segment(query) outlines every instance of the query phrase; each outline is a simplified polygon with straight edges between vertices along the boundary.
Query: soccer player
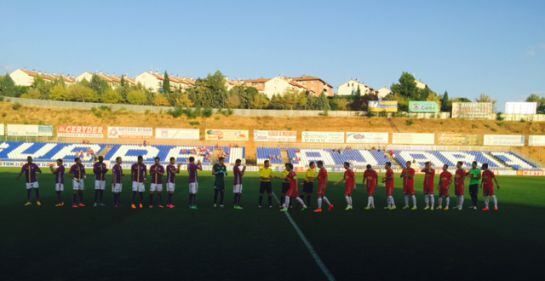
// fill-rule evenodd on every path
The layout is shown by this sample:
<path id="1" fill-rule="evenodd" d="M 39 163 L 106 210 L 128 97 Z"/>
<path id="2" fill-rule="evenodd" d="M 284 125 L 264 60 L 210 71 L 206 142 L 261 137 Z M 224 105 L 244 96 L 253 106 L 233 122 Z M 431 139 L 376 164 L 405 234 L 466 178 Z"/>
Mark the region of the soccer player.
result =
<path id="1" fill-rule="evenodd" d="M 247 167 L 241 164 L 241 159 L 236 159 L 235 164 L 233 168 L 234 184 L 233 182 L 234 204 L 234 209 L 242 210 L 243 208 L 240 204 L 241 202 L 242 188 L 242 182 L 243 178 L 246 168 Z"/>
<path id="2" fill-rule="evenodd" d="M 411 166 L 412 162 L 407 160 L 406 164 L 406 168 L 403 169 L 400 176 L 403 180 L 404 204 L 405 202 L 403 209 L 409 209 L 409 199 L 412 199 L 413 206 L 410 210 L 417 210 L 417 203 L 415 190 L 414 185 L 414 181 L 415 171 Z"/>
<path id="3" fill-rule="evenodd" d="M 316 165 L 314 161 L 309 162 L 309 167 L 305 173 L 305 177 L 303 185 L 303 191 L 307 206 L 311 207 L 311 200 L 312 194 L 314 190 L 314 183 L 317 176 L 316 167 Z"/>
<path id="4" fill-rule="evenodd" d="M 27 202 L 23 205 L 28 207 L 32 205 L 31 199 L 32 195 L 32 190 L 36 191 L 35 192 L 35 198 L 36 204 L 39 208 L 42 204 L 40 200 L 39 185 L 37 179 L 37 174 L 40 173 L 41 175 L 41 169 L 37 165 L 33 163 L 33 160 L 31 156 L 27 156 L 27 163 L 22 166 L 21 171 L 17 178 L 19 179 L 25 173 L 26 188 L 27 192 Z"/>
<path id="5" fill-rule="evenodd" d="M 353 209 L 352 196 L 353 191 L 355 188 L 356 183 L 355 182 L 355 177 L 354 173 L 350 167 L 350 163 L 348 162 L 344 162 L 343 167 L 344 165 L 345 171 L 342 179 L 337 182 L 338 185 L 344 181 L 345 183 L 345 189 L 344 194 L 347 204 L 345 210 L 348 211 Z"/>
<path id="6" fill-rule="evenodd" d="M 201 170 L 202 172 L 202 167 L 200 159 L 195 165 L 195 159 L 192 155 L 190 158 L 189 156 L 189 165 L 188 163 L 187 168 L 189 175 L 188 179 L 189 185 L 189 189 L 188 204 L 190 209 L 192 209 L 196 210 L 197 208 L 196 201 L 197 203 L 196 198 L 198 190 L 198 171 Z"/>
<path id="7" fill-rule="evenodd" d="M 280 207 L 282 209 L 284 205 L 285 201 L 286 195 L 290 187 L 290 181 L 288 177 L 288 176 L 290 172 L 289 172 L 286 167 L 282 173 L 281 178 L 283 179 L 282 182 L 281 190 Z M 290 204 L 289 207 L 292 207 Z"/>
<path id="8" fill-rule="evenodd" d="M 224 162 L 224 157 L 219 157 L 217 163 L 213 165 L 212 169 L 212 173 L 215 177 L 214 188 L 214 207 L 218 207 L 218 196 L 219 198 L 219 205 L 222 209 L 224 206 L 225 184 L 225 176 L 227 176 L 227 168 Z"/>
<path id="9" fill-rule="evenodd" d="M 458 210 L 462 210 L 464 201 L 465 183 L 465 178 L 467 177 L 468 173 L 464 170 L 462 161 L 458 161 L 456 165 L 455 180 L 455 194 L 457 197 L 457 208 Z"/>
<path id="10" fill-rule="evenodd" d="M 476 161 L 474 161 L 473 160 L 471 169 L 469 171 L 469 190 L 471 198 L 472 204 L 472 208 L 473 210 L 477 210 L 478 200 L 478 195 L 479 183 L 481 179 L 481 170 L 478 169 L 478 165 Z"/>
<path id="11" fill-rule="evenodd" d="M 154 207 L 154 194 L 156 191 L 158 198 L 158 208 L 164 208 L 162 203 L 163 177 L 165 170 L 163 166 L 161 165 L 159 157 L 154 157 L 154 164 L 150 168 L 151 183 L 150 186 L 149 205 L 149 209 Z"/>
<path id="12" fill-rule="evenodd" d="M 435 171 L 431 166 L 431 162 L 429 161 L 425 163 L 425 168 L 420 171 L 425 174 L 424 177 L 423 188 L 425 199 L 425 206 L 424 210 L 434 210 L 435 199 L 434 196 L 434 183 Z"/>
<path id="13" fill-rule="evenodd" d="M 494 182 L 498 190 L 500 187 L 496 178 L 493 172 L 488 169 L 488 163 L 484 163 L 482 166 L 483 173 L 482 174 L 481 188 L 483 189 L 483 196 L 485 197 L 484 202 L 485 205 L 482 211 L 487 212 L 489 211 L 489 201 L 491 197 L 494 205 L 494 211 L 498 211 L 498 203 L 497 198 L 495 195 L 494 186 Z"/>
<path id="14" fill-rule="evenodd" d="M 387 199 L 387 205 L 384 209 L 391 210 L 395 210 L 396 208 L 395 201 L 394 196 L 393 198 L 395 188 L 394 185 L 395 181 L 394 176 L 394 172 L 392 168 L 390 167 L 392 166 L 391 162 L 386 162 L 385 165 L 386 172 L 385 173 L 385 177 L 382 179 L 385 184 Z"/>
<path id="15" fill-rule="evenodd" d="M 304 202 L 299 196 L 299 194 L 297 178 L 295 171 L 293 171 L 293 164 L 291 163 L 286 163 L 285 166 L 286 170 L 288 173 L 286 177 L 289 182 L 289 188 L 286 193 L 283 206 L 281 210 L 283 212 L 287 212 L 290 205 L 290 199 L 293 199 L 297 201 L 302 205 L 302 209 L 301 210 L 303 211 L 307 209 L 307 207 Z"/>
<path id="16" fill-rule="evenodd" d="M 268 204 L 269 208 L 272 208 L 272 183 L 271 181 L 273 177 L 272 172 L 272 170 L 270 166 L 270 162 L 269 160 L 265 160 L 263 165 L 264 166 L 259 169 L 260 183 L 260 187 L 259 192 L 260 192 L 258 205 L 259 208 L 262 208 L 263 197 L 265 192 L 267 193 L 268 197 Z"/>
<path id="17" fill-rule="evenodd" d="M 318 190 L 317 194 L 318 198 L 317 200 L 318 208 L 313 212 L 317 213 L 321 213 L 322 211 L 322 203 L 325 202 L 328 206 L 328 211 L 332 211 L 334 209 L 334 205 L 330 202 L 326 196 L 327 185 L 328 181 L 328 174 L 327 170 L 324 166 L 324 164 L 322 160 L 320 160 L 316 162 L 319 170 L 318 175 Z"/>
<path id="18" fill-rule="evenodd" d="M 367 205 L 364 209 L 367 210 L 371 210 L 375 209 L 374 198 L 376 190 L 378 179 L 378 175 L 376 171 L 374 170 L 370 164 L 368 164 L 365 171 L 363 175 L 363 185 L 367 187 L 368 198 Z"/>
<path id="19" fill-rule="evenodd" d="M 120 157 L 116 157 L 115 164 L 112 169 L 113 178 L 112 181 L 112 189 L 114 205 L 115 209 L 120 207 L 120 198 L 122 190 L 123 169 L 121 165 L 122 163 L 122 158 Z"/>
<path id="20" fill-rule="evenodd" d="M 81 163 L 81 159 L 77 156 L 75 159 L 75 164 L 72 165 L 69 171 L 72 178 L 73 192 L 73 199 L 72 208 L 79 208 L 87 206 L 83 202 L 83 192 L 85 185 L 84 181 L 86 177 L 85 166 Z"/>
<path id="21" fill-rule="evenodd" d="M 180 173 L 180 170 L 181 164 L 176 165 L 176 158 L 172 156 L 169 160 L 169 164 L 166 169 L 167 175 L 167 186 L 166 186 L 168 194 L 167 204 L 167 208 L 171 209 L 175 207 L 173 203 L 173 197 L 175 190 L 175 180 L 176 174 Z"/>
<path id="22" fill-rule="evenodd" d="M 137 159 L 137 163 L 134 163 L 131 168 L 132 184 L 132 194 L 131 209 L 137 209 L 136 199 L 137 193 L 139 197 L 138 208 L 143 208 L 143 194 L 145 191 L 145 183 L 147 176 L 147 167 L 143 162 L 143 158 L 140 154 Z"/>
<path id="23" fill-rule="evenodd" d="M 438 209 L 442 209 L 446 211 L 449 210 L 450 200 L 449 193 L 449 189 L 452 182 L 452 175 L 448 170 L 448 166 L 449 165 L 445 164 L 439 178 L 439 190 Z M 445 200 L 445 205 L 443 209 L 443 206 L 443 200 Z"/>
<path id="24" fill-rule="evenodd" d="M 108 171 L 106 165 L 103 161 L 104 159 L 102 155 L 98 157 L 98 162 L 94 163 L 93 167 L 93 171 L 95 176 L 95 182 L 94 207 L 101 206 L 106 206 L 103 202 L 103 195 L 105 188 L 106 185 L 105 176 Z"/>
<path id="25" fill-rule="evenodd" d="M 63 164 L 63 160 L 61 159 L 57 159 L 55 168 L 53 163 L 49 166 L 52 173 L 55 177 L 55 182 L 56 202 L 55 207 L 62 207 L 64 206 L 64 202 L 62 198 L 62 193 L 64 190 L 64 180 L 65 168 Z"/>

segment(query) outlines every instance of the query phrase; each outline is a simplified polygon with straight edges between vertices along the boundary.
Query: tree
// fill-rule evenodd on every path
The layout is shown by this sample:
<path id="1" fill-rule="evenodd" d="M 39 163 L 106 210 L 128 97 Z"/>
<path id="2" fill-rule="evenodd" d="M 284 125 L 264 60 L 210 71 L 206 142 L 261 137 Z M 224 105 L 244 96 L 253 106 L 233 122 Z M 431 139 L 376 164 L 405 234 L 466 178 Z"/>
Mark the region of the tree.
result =
<path id="1" fill-rule="evenodd" d="M 171 104 L 167 98 L 163 94 L 159 93 L 155 93 L 153 100 L 153 105 L 158 106 L 167 106 L 171 105 Z"/>
<path id="2" fill-rule="evenodd" d="M 65 85 L 61 84 L 56 84 L 58 85 L 53 86 L 49 97 L 50 99 L 64 101 L 69 100 L 69 94 L 67 89 Z"/>
<path id="3" fill-rule="evenodd" d="M 254 98 L 251 105 L 251 108 L 256 109 L 263 109 L 268 107 L 270 102 L 270 101 L 266 95 L 261 93 L 258 93 Z"/>
<path id="4" fill-rule="evenodd" d="M 119 89 L 109 89 L 104 93 L 102 97 L 102 101 L 105 103 L 115 104 L 118 103 L 122 103 L 124 100 L 120 92 L 121 87 L 117 88 Z"/>
<path id="5" fill-rule="evenodd" d="M 528 102 L 537 102 L 537 113 L 540 114 L 545 114 L 545 96 L 543 97 L 540 96 L 536 94 L 532 94 L 525 100 Z"/>
<path id="6" fill-rule="evenodd" d="M 195 103 L 195 106 L 206 108 L 221 108 L 225 107 L 228 98 L 228 94 L 226 86 L 226 79 L 220 71 L 216 71 L 214 74 L 210 75 L 203 79 L 198 79 L 195 84 L 195 87 L 188 89 L 189 96 L 191 100 Z"/>
<path id="7" fill-rule="evenodd" d="M 69 86 L 67 89 L 67 99 L 72 101 L 89 102 L 95 102 L 99 101 L 99 97 L 95 91 L 94 91 L 89 87 L 85 86 L 81 84 L 76 84 Z"/>
<path id="8" fill-rule="evenodd" d="M 327 97 L 325 94 L 325 91 L 323 91 L 320 95 L 318 101 L 318 105 L 319 109 L 324 111 L 328 111 L 331 109 L 328 98 Z M 359 88 L 358 89 L 359 91 Z"/>
<path id="9" fill-rule="evenodd" d="M 341 97 L 333 97 L 330 102 L 331 109 L 334 110 L 347 110 L 349 102 L 347 98 Z"/>
<path id="10" fill-rule="evenodd" d="M 102 96 L 110 87 L 108 83 L 104 79 L 99 76 L 95 74 L 93 74 L 90 81 L 88 86 L 95 92 L 98 97 L 102 97 Z"/>
<path id="11" fill-rule="evenodd" d="M 185 108 L 189 107 L 193 107 L 194 103 L 193 102 L 189 97 L 189 96 L 187 92 L 181 92 L 183 93 L 178 93 L 176 96 L 175 106 L 180 107 L 185 107 Z"/>
<path id="12" fill-rule="evenodd" d="M 126 81 L 125 76 L 126 75 L 122 75 L 120 80 L 120 84 L 118 89 L 123 103 L 127 101 L 127 97 L 129 86 Z"/>
<path id="13" fill-rule="evenodd" d="M 391 87 L 392 94 L 412 100 L 416 100 L 419 98 L 419 94 L 417 86 L 415 77 L 411 74 L 407 72 L 403 72 L 398 81 L 398 83 L 393 84 Z"/>
<path id="14" fill-rule="evenodd" d="M 451 105 L 449 99 L 448 93 L 449 92 L 445 91 L 441 100 L 441 111 L 444 112 L 449 112 L 451 109 Z"/>
<path id="15" fill-rule="evenodd" d="M 489 102 L 493 103 L 497 102 L 490 97 L 490 96 L 485 93 L 481 93 L 477 99 L 476 97 L 476 101 L 479 102 Z"/>
<path id="16" fill-rule="evenodd" d="M 145 91 L 141 89 L 133 89 L 129 91 L 127 95 L 127 101 L 131 104 L 140 105 L 144 105 L 148 103 L 148 99 L 147 95 Z"/>
<path id="17" fill-rule="evenodd" d="M 22 92 L 15 84 L 11 77 L 7 74 L 3 76 L 0 76 L 0 95 L 5 96 L 10 96 L 15 97 L 19 96 L 23 93 Z"/>
<path id="18" fill-rule="evenodd" d="M 162 93 L 167 94 L 171 92 L 170 83 L 169 75 L 168 75 L 167 71 L 165 71 L 163 77 L 162 89 Z"/>

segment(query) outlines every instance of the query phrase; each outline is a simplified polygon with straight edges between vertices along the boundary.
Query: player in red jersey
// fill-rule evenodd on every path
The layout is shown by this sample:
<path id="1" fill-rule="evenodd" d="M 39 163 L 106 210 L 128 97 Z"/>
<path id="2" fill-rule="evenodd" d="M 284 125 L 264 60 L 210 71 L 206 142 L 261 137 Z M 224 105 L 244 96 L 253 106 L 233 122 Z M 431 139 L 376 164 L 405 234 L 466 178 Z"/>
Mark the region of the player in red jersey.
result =
<path id="1" fill-rule="evenodd" d="M 385 167 L 386 172 L 385 173 L 385 177 L 382 179 L 385 184 L 387 199 L 387 206 L 384 208 L 390 210 L 395 210 L 396 208 L 395 201 L 393 196 L 394 192 L 394 173 L 391 167 L 391 162 L 386 162 Z"/>
<path id="2" fill-rule="evenodd" d="M 367 206 L 363 209 L 368 210 L 370 210 L 375 209 L 374 198 L 376 190 L 378 180 L 378 176 L 376 171 L 374 170 L 370 164 L 368 164 L 365 171 L 363 175 L 363 185 L 367 187 L 368 199 Z"/>
<path id="3" fill-rule="evenodd" d="M 440 175 L 439 184 L 439 188 L 438 209 L 442 209 L 446 211 L 449 210 L 450 200 L 449 193 L 449 189 L 452 182 L 452 175 L 448 170 L 448 165 L 445 164 L 443 167 L 443 171 Z M 443 199 L 445 199 L 445 205 L 443 209 L 443 206 Z"/>
<path id="4" fill-rule="evenodd" d="M 482 174 L 481 188 L 483 189 L 483 196 L 485 197 L 484 202 L 485 206 L 482 210 L 485 212 L 489 211 L 489 201 L 491 197 L 494 205 L 494 210 L 498 212 L 498 203 L 497 199 L 495 195 L 494 184 L 495 184 L 497 189 L 501 188 L 500 187 L 494 174 L 491 170 L 488 169 L 488 163 L 484 163 L 482 166 L 483 173 Z"/>
<path id="5" fill-rule="evenodd" d="M 410 210 L 417 210 L 417 203 L 414 186 L 414 179 L 415 171 L 411 166 L 411 161 L 407 161 L 406 164 L 406 168 L 403 169 L 400 177 L 403 179 L 403 183 L 404 201 L 405 205 L 404 205 L 403 209 L 409 209 L 409 198 L 413 199 L 412 200 L 413 206 Z"/>
<path id="6" fill-rule="evenodd" d="M 455 207 L 459 210 L 462 210 L 464 201 L 465 182 L 465 178 L 469 175 L 468 174 L 463 167 L 463 163 L 462 161 L 458 161 L 456 165 L 456 169 L 454 182 L 455 186 L 455 194 L 457 197 L 457 207 Z"/>
<path id="7" fill-rule="evenodd" d="M 423 182 L 425 201 L 425 206 L 424 210 L 434 210 L 435 199 L 434 196 L 434 183 L 435 171 L 431 166 L 431 161 L 430 163 L 429 161 L 425 163 L 425 168 L 420 171 L 425 174 L 424 177 L 424 182 Z"/>
<path id="8" fill-rule="evenodd" d="M 324 166 L 323 161 L 319 160 L 318 162 L 317 160 L 317 166 L 319 170 L 318 175 L 318 189 L 317 196 L 318 196 L 317 200 L 318 208 L 313 211 L 316 213 L 321 213 L 322 211 L 322 203 L 325 202 L 328 206 L 328 211 L 332 211 L 334 209 L 334 205 L 330 202 L 326 196 L 326 192 L 328 180 L 328 174 L 327 170 Z"/>
<path id="9" fill-rule="evenodd" d="M 345 209 L 346 211 L 351 210 L 353 209 L 352 196 L 353 191 L 355 188 L 356 183 L 355 182 L 355 175 L 351 168 L 350 167 L 350 163 L 346 162 L 344 162 L 344 166 L 345 170 L 343 178 L 336 183 L 339 184 L 343 182 L 344 180 L 345 184 L 345 189 L 344 194 L 347 204 L 346 208 Z"/>
<path id="10" fill-rule="evenodd" d="M 296 200 L 302 205 L 302 209 L 301 210 L 303 211 L 307 209 L 307 207 L 304 202 L 299 196 L 297 177 L 296 173 L 293 170 L 293 165 L 290 163 L 286 163 L 285 166 L 286 170 L 288 173 L 286 177 L 289 183 L 289 188 L 286 193 L 283 208 L 280 210 L 283 212 L 287 212 L 290 205 L 290 199 L 292 199 Z"/>

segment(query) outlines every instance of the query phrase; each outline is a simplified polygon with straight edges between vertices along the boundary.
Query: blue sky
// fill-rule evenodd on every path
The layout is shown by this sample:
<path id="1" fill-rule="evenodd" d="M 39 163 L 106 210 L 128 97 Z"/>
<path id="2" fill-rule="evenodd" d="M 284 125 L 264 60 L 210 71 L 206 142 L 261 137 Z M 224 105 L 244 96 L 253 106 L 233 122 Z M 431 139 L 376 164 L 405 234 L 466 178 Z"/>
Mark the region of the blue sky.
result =
<path id="1" fill-rule="evenodd" d="M 351 78 L 356 78 L 376 88 L 388 86 L 399 78 L 402 71 L 409 71 L 437 92 L 448 90 L 451 96 L 475 97 L 485 92 L 499 100 L 501 109 L 505 100 L 519 101 L 533 92 L 545 95 L 545 1 L 306 1 L 205 1 L 20 1 L 0 2 L 0 70 L 4 72 L 22 67 L 48 72 L 78 74 L 84 71 L 101 71 L 111 73 L 135 75 L 147 70 L 166 70 L 174 74 L 197 78 L 219 69 L 231 78 L 250 78 L 306 74 L 319 76 L 336 86 Z"/>

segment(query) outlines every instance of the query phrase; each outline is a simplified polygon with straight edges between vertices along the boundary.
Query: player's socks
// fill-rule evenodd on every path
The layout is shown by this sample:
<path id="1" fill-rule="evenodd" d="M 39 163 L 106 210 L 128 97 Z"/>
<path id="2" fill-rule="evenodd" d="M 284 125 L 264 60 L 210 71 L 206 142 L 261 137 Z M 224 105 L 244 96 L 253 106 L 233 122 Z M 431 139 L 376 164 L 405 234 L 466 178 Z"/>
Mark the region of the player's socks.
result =
<path id="1" fill-rule="evenodd" d="M 163 205 L 162 194 L 163 193 L 159 192 L 157 193 L 158 199 L 158 206 L 162 207 L 161 206 Z"/>
<path id="2" fill-rule="evenodd" d="M 134 204 L 136 204 L 136 195 L 137 193 L 138 192 L 134 191 L 132 193 L 132 198 L 131 202 Z"/>
<path id="3" fill-rule="evenodd" d="M 404 205 L 403 209 L 408 209 L 409 207 L 409 197 L 408 195 L 404 195 L 404 201 L 405 205 Z"/>
<path id="4" fill-rule="evenodd" d="M 284 203 L 283 207 L 286 208 L 288 208 L 290 204 L 290 200 L 289 196 L 284 196 Z"/>
<path id="5" fill-rule="evenodd" d="M 413 203 L 413 208 L 417 208 L 417 200 L 415 195 L 413 195 L 411 196 Z"/>
<path id="6" fill-rule="evenodd" d="M 149 204 L 151 208 L 153 207 L 154 203 L 154 194 L 152 193 L 150 193 L 149 198 Z"/>
<path id="7" fill-rule="evenodd" d="M 312 198 L 310 194 L 309 193 L 306 197 L 306 202 L 307 206 L 311 206 L 311 198 Z"/>
<path id="8" fill-rule="evenodd" d="M 317 209 L 320 209 L 321 211 L 322 203 L 323 199 L 320 197 L 318 197 L 317 202 Z"/>
<path id="9" fill-rule="evenodd" d="M 430 195 L 430 210 L 433 210 L 435 205 L 434 195 Z"/>
<path id="10" fill-rule="evenodd" d="M 438 199 L 438 204 L 437 208 L 440 209 L 442 208 L 443 199 L 444 198 L 440 196 Z"/>
<path id="11" fill-rule="evenodd" d="M 498 204 L 497 197 L 494 195 L 492 197 L 495 211 L 496 210 L 498 210 Z"/>
<path id="12" fill-rule="evenodd" d="M 27 201 L 30 202 L 31 200 L 32 190 L 31 189 L 27 189 Z"/>
<path id="13" fill-rule="evenodd" d="M 448 211 L 450 204 L 450 197 L 446 197 L 446 205 L 445 207 Z"/>
<path id="14" fill-rule="evenodd" d="M 37 202 L 38 201 L 40 201 L 40 193 L 38 188 L 33 189 L 35 190 L 35 194 Z"/>
<path id="15" fill-rule="evenodd" d="M 332 206 L 332 205 L 328 198 L 324 196 L 322 197 L 323 201 L 323 203 L 324 201 L 327 205 Z"/>
<path id="16" fill-rule="evenodd" d="M 263 196 L 262 194 L 259 195 L 258 206 L 262 206 Z"/>
<path id="17" fill-rule="evenodd" d="M 72 197 L 73 204 L 76 204 L 76 206 L 78 202 L 77 201 L 77 195 L 75 192 Z"/>

